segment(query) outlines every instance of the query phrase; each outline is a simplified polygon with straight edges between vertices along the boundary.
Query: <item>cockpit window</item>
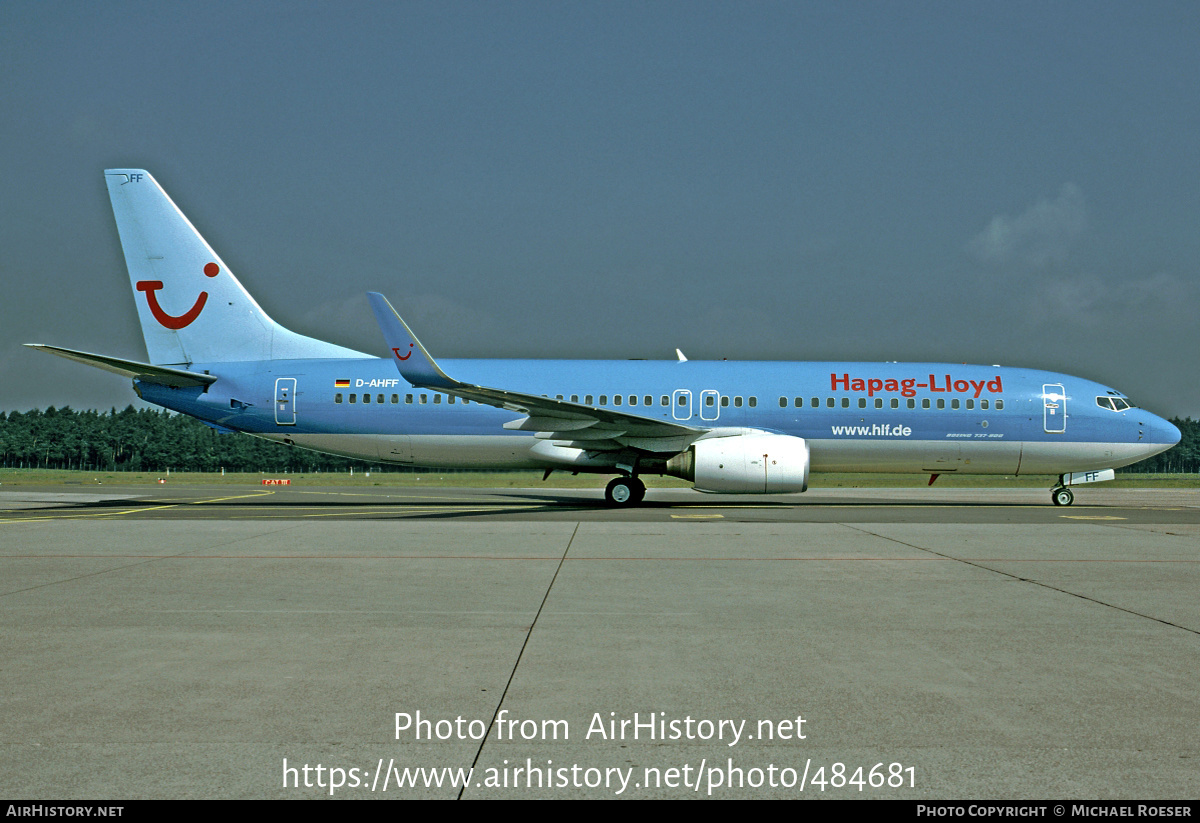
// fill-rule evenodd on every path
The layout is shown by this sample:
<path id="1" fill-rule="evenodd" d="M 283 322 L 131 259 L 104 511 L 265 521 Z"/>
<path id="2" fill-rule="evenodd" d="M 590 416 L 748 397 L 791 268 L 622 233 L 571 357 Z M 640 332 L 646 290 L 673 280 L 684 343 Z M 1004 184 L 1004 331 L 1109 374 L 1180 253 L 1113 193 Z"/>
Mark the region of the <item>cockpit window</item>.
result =
<path id="1" fill-rule="evenodd" d="M 1117 397 L 1118 398 L 1111 398 L 1116 411 L 1122 411 L 1131 408 L 1131 404 L 1125 399 Z"/>
<path id="2" fill-rule="evenodd" d="M 1131 404 L 1123 398 L 1118 397 L 1098 396 L 1095 401 L 1099 407 L 1113 411 L 1119 412 L 1131 408 Z"/>

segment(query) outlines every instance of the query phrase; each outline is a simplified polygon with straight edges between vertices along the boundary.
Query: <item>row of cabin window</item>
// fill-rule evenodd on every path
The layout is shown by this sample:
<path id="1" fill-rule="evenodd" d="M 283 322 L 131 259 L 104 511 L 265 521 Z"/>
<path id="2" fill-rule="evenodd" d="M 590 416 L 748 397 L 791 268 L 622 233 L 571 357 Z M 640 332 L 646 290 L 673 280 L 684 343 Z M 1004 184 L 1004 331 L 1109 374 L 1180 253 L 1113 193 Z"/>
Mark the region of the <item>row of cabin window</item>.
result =
<path id="1" fill-rule="evenodd" d="M 635 395 L 624 396 L 615 395 L 611 397 L 613 406 L 621 406 L 625 404 L 632 406 L 642 405 L 653 406 L 653 396 L 647 395 L 640 398 Z M 427 394 L 405 394 L 404 404 L 425 404 L 429 403 Z M 609 395 L 599 395 L 599 406 L 609 405 Z M 743 397 L 736 396 L 732 398 L 734 407 L 743 407 Z M 343 393 L 334 393 L 334 403 L 341 404 L 345 399 Z M 670 397 L 664 394 L 660 399 L 660 406 L 670 406 Z M 362 404 L 372 404 L 372 394 L 362 394 Z M 583 405 L 593 405 L 593 395 L 583 395 Z M 381 405 L 386 402 L 384 394 L 376 394 L 374 402 Z M 680 395 L 678 401 L 680 406 L 686 406 L 690 399 L 685 395 Z M 352 392 L 347 399 L 350 404 L 358 403 L 358 395 Z M 730 396 L 721 396 L 721 406 L 726 407 L 730 405 Z M 714 406 L 714 396 L 705 395 L 705 405 Z M 752 396 L 747 399 L 750 407 L 757 407 L 757 397 Z M 442 401 L 442 394 L 434 394 L 432 402 L 439 405 Z M 399 394 L 391 394 L 390 404 L 399 404 Z M 580 395 L 570 395 L 570 403 L 580 403 Z M 449 394 L 447 402 L 454 405 L 456 401 L 455 396 Z M 458 399 L 462 404 L 469 404 L 470 400 Z M 556 399 L 565 400 L 563 395 L 556 395 Z"/>
<path id="2" fill-rule="evenodd" d="M 653 395 L 645 395 L 640 398 L 636 395 L 613 395 L 612 400 L 612 406 L 636 406 L 641 405 L 649 407 L 654 405 Z M 735 407 L 742 407 L 744 402 L 751 407 L 757 407 L 757 397 L 753 396 L 745 399 L 740 396 L 734 396 L 731 401 Z M 677 397 L 677 405 L 682 406 L 688 406 L 691 396 L 682 394 Z M 705 405 L 711 407 L 715 404 L 714 395 L 707 393 L 704 397 Z M 664 407 L 669 407 L 671 403 L 670 396 L 662 395 L 658 404 Z M 609 395 L 598 395 L 599 401 L 597 405 L 604 406 L 609 405 Z M 582 401 L 583 405 L 593 405 L 593 395 L 584 395 Z M 720 396 L 721 406 L 726 407 L 730 405 L 731 400 L 730 396 Z M 579 395 L 570 395 L 570 403 L 581 403 Z M 565 399 L 563 395 L 556 395 L 556 399 L 561 400 Z"/>
<path id="3" fill-rule="evenodd" d="M 381 393 L 374 396 L 372 401 L 372 395 L 365 392 L 362 396 L 362 404 L 368 404 L 372 403 L 385 404 L 385 395 Z M 412 394 L 405 394 L 404 404 L 412 404 L 416 402 L 425 405 L 428 401 L 428 395 L 422 394 L 416 397 Z M 469 404 L 469 400 L 458 398 L 452 395 L 446 400 L 450 404 L 461 403 L 465 405 Z M 350 393 L 348 399 L 349 404 L 355 404 L 359 402 L 357 393 Z M 400 395 L 395 394 L 390 394 L 390 404 L 400 404 Z M 343 403 L 345 396 L 341 393 L 335 393 L 334 402 L 338 404 Z M 434 393 L 432 403 L 441 405 L 443 395 Z"/>
<path id="4" fill-rule="evenodd" d="M 428 394 L 405 394 L 404 404 L 428 404 Z M 713 407 L 716 399 L 712 394 L 704 394 L 704 406 Z M 629 406 L 639 406 L 639 396 L 631 395 L 626 399 Z M 885 409 L 884 398 L 874 398 L 874 409 Z M 920 407 L 925 410 L 934 407 L 929 398 L 922 398 Z M 621 406 L 625 400 L 623 395 L 613 395 L 613 406 Z M 836 398 L 827 397 L 824 404 L 829 408 L 837 408 Z M 841 397 L 840 408 L 851 408 L 851 398 Z M 858 398 L 857 408 L 868 409 L 868 398 Z M 900 409 L 900 398 L 890 398 L 889 408 Z M 961 408 L 959 398 L 951 398 L 949 407 L 954 410 Z M 795 408 L 804 408 L 804 398 L 796 397 L 792 401 Z M 965 401 L 965 410 L 975 409 L 975 400 L 968 397 Z M 734 407 L 742 407 L 744 398 L 735 395 L 732 399 Z M 366 393 L 362 394 L 362 404 L 372 404 L 372 394 Z M 642 405 L 653 406 L 653 396 L 647 395 L 642 398 Z M 989 410 L 989 399 L 979 399 L 979 409 Z M 722 407 L 729 407 L 730 396 L 722 395 L 719 402 Z M 939 397 L 936 401 L 936 409 L 946 409 L 946 400 Z M 375 404 L 385 404 L 385 395 L 381 393 L 374 396 Z M 685 395 L 679 395 L 678 400 L 679 406 L 686 406 L 690 399 Z M 908 398 L 906 404 L 909 409 L 917 409 L 916 398 Z M 670 406 L 670 399 L 666 394 L 660 397 L 660 406 Z M 820 407 L 822 398 L 812 397 L 810 404 L 812 408 Z M 593 395 L 583 395 L 583 405 L 593 405 Z M 599 406 L 608 405 L 609 396 L 599 395 Z M 347 400 L 351 404 L 358 403 L 358 395 L 352 392 Z M 747 405 L 752 408 L 757 406 L 757 397 L 750 396 Z M 399 404 L 399 394 L 390 394 L 390 404 Z M 433 404 L 442 404 L 442 394 L 433 394 Z M 788 398 L 780 396 L 779 403 L 780 408 L 788 407 Z M 1000 410 L 1004 409 L 1004 401 L 998 398 L 995 402 L 995 409 Z M 343 393 L 335 393 L 334 402 L 338 404 L 343 403 Z M 447 404 L 455 404 L 456 396 L 447 395 Z M 579 395 L 570 395 L 570 402 L 580 403 Z M 469 404 L 470 400 L 458 399 L 463 404 Z M 563 395 L 557 395 L 555 399 L 564 400 Z"/>
<path id="5" fill-rule="evenodd" d="M 962 408 L 970 410 L 975 408 L 975 398 L 966 398 L 962 407 L 958 398 L 951 398 L 948 407 L 956 410 Z M 920 408 L 929 409 L 935 406 L 928 397 L 920 400 Z M 868 409 L 868 398 L 859 397 L 857 404 L 858 409 Z M 793 402 L 794 408 L 803 408 L 805 404 L 803 397 L 794 397 Z M 851 398 L 843 397 L 839 399 L 841 408 L 851 408 Z M 937 409 L 947 409 L 947 400 L 939 397 L 935 402 Z M 874 398 L 873 407 L 877 409 L 885 408 L 884 398 Z M 826 408 L 834 408 L 838 405 L 835 398 L 829 396 L 825 401 Z M 906 404 L 907 409 L 917 409 L 917 398 L 908 398 Z M 900 398 L 892 397 L 888 406 L 892 409 L 900 408 Z M 991 402 L 987 399 L 979 399 L 979 409 L 988 410 Z M 818 408 L 821 404 L 821 398 L 811 397 L 811 408 Z M 1004 399 L 996 399 L 994 408 L 1001 411 L 1004 407 Z M 788 405 L 788 398 L 780 396 L 778 405 L 785 409 Z"/>

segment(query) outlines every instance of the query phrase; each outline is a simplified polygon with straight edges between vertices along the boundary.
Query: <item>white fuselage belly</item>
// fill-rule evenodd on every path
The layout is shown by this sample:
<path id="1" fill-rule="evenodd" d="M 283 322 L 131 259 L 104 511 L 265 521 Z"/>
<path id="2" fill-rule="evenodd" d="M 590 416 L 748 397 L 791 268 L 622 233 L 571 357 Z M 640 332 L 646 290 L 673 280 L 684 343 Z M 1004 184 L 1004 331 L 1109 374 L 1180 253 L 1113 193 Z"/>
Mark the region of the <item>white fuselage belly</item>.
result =
<path id="1" fill-rule="evenodd" d="M 951 473 L 1016 475 L 1023 474 L 1057 474 L 1066 471 L 1084 471 L 1131 464 L 1153 452 L 1148 445 L 1124 443 L 1099 444 L 1095 443 L 895 441 L 830 439 L 809 441 L 813 472 Z M 546 458 L 530 450 L 543 441 L 532 436 L 380 435 L 350 434 L 282 434 L 259 435 L 276 442 L 287 442 L 306 449 L 386 464 L 431 467 L 483 469 L 547 469 Z"/>

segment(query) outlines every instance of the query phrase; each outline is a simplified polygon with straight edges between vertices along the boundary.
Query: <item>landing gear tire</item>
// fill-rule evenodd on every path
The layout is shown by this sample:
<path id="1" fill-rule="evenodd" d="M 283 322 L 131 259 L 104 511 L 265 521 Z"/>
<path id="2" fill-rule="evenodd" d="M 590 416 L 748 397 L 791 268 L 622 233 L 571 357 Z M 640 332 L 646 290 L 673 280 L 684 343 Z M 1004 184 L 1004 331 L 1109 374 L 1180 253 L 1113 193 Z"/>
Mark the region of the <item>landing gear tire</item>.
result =
<path id="1" fill-rule="evenodd" d="M 1057 506 L 1070 506 L 1074 501 L 1073 492 L 1068 488 L 1056 488 L 1051 491 L 1051 495 L 1052 503 Z"/>
<path id="2" fill-rule="evenodd" d="M 617 477 L 608 483 L 605 492 L 605 498 L 607 505 L 615 507 L 627 507 L 639 504 L 644 498 L 646 489 L 643 483 L 635 477 Z"/>

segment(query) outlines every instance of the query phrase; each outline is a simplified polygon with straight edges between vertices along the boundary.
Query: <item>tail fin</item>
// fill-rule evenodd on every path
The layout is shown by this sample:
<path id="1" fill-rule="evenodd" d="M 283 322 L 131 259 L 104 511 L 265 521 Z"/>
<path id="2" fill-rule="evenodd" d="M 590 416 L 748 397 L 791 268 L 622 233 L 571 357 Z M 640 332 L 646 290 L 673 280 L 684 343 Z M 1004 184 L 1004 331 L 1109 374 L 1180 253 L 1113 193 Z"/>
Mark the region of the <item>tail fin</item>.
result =
<path id="1" fill-rule="evenodd" d="M 253 360 L 367 357 L 368 355 L 291 332 L 271 319 L 236 279 L 233 274 L 152 177 L 145 170 L 117 169 L 105 170 L 106 181 L 126 261 L 150 362 L 161 366 Z"/>

